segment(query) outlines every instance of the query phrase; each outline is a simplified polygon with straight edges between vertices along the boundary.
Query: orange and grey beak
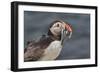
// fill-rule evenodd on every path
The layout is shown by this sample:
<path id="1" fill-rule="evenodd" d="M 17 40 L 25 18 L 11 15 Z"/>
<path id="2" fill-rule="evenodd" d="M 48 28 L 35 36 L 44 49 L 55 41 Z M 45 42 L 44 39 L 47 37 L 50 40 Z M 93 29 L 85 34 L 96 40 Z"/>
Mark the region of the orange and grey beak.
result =
<path id="1" fill-rule="evenodd" d="M 64 23 L 61 33 L 61 42 L 63 45 L 64 39 L 68 37 L 70 39 L 72 35 L 72 27 L 68 24 L 62 21 L 63 25 Z"/>
<path id="2" fill-rule="evenodd" d="M 70 36 L 68 37 L 71 38 L 72 34 L 72 28 L 69 24 L 65 24 L 66 35 Z"/>

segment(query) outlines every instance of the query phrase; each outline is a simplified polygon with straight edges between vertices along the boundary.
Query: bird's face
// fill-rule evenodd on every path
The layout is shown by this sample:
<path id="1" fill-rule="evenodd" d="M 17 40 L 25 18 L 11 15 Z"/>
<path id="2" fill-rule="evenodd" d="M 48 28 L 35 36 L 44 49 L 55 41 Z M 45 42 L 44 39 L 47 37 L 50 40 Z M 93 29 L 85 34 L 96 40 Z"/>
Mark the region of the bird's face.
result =
<path id="1" fill-rule="evenodd" d="M 63 38 L 67 37 L 71 38 L 72 33 L 72 29 L 70 25 L 62 21 L 58 21 L 54 22 L 50 29 L 51 33 L 55 36 L 57 36 L 61 35 L 62 38 L 65 39 Z"/>

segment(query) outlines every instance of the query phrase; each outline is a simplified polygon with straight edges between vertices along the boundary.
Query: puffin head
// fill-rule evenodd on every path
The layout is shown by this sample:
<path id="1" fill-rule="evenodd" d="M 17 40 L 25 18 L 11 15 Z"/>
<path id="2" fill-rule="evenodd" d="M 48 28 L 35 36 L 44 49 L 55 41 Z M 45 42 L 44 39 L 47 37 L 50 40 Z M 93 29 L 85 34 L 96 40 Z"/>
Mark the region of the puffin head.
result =
<path id="1" fill-rule="evenodd" d="M 58 21 L 54 21 L 53 24 L 52 22 L 50 27 L 49 30 L 48 35 L 51 36 L 52 36 L 57 40 L 64 40 L 64 38 L 69 37 L 67 38 L 71 38 L 72 32 L 72 28 L 70 24 L 66 23 L 65 22 L 61 20 L 56 20 Z"/>

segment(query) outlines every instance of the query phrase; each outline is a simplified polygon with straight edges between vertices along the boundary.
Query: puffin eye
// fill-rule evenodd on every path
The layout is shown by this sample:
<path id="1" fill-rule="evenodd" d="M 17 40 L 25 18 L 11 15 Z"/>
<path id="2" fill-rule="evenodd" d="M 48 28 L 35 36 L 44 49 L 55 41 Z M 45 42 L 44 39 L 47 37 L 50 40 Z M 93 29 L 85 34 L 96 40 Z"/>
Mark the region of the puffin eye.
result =
<path id="1" fill-rule="evenodd" d="M 57 27 L 59 27 L 59 24 L 57 24 Z"/>

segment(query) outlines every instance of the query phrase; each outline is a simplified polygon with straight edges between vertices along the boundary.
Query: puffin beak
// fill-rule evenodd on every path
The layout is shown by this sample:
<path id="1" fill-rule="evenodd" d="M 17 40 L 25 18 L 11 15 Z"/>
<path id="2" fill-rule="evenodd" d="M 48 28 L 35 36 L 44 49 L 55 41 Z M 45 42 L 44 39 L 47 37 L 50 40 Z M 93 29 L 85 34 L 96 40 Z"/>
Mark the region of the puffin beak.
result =
<path id="1" fill-rule="evenodd" d="M 72 35 L 72 29 L 70 25 L 69 24 L 65 24 L 65 32 L 67 37 L 67 34 L 69 39 L 70 39 Z"/>
<path id="2" fill-rule="evenodd" d="M 71 38 L 72 34 L 72 29 L 70 25 L 63 22 L 64 24 L 64 25 L 61 31 L 61 43 L 63 44 L 65 38 L 68 36 L 69 40 Z"/>

